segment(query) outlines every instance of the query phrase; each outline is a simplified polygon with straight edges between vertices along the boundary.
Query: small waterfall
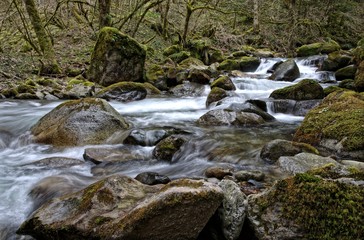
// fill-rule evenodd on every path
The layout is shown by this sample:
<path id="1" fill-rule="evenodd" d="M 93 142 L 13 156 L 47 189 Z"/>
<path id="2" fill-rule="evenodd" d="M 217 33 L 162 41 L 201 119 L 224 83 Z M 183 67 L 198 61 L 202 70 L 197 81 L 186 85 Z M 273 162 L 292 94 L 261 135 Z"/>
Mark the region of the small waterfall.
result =
<path id="1" fill-rule="evenodd" d="M 261 62 L 258 68 L 254 73 L 259 74 L 267 74 L 268 70 L 270 70 L 273 66 L 275 64 L 280 61 L 282 61 L 282 59 L 278 58 L 266 59 L 262 58 L 264 59 L 261 59 Z"/>

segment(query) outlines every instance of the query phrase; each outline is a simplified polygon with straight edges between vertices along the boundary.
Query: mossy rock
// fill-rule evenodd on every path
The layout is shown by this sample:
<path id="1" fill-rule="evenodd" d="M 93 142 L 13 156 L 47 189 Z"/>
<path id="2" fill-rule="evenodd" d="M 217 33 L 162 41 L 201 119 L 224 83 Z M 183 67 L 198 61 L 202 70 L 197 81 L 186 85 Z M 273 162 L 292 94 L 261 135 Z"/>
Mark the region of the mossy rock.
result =
<path id="1" fill-rule="evenodd" d="M 178 45 L 173 45 L 171 46 L 170 46 L 163 50 L 163 55 L 168 57 L 169 56 L 173 54 L 179 53 L 183 49 L 182 46 Z"/>
<path id="2" fill-rule="evenodd" d="M 212 48 L 210 48 L 208 52 L 209 60 L 208 64 L 210 65 L 214 63 L 219 62 L 217 63 L 224 61 L 225 59 L 225 58 L 222 51 L 218 49 Z"/>
<path id="3" fill-rule="evenodd" d="M 101 85 L 106 86 L 119 82 L 126 81 L 134 81 L 132 82 L 142 81 L 144 76 L 144 66 L 146 55 L 146 51 L 145 47 L 141 45 L 134 39 L 120 32 L 117 28 L 106 27 L 101 30 L 93 52 L 91 58 L 90 68 L 87 73 L 88 79 Z"/>
<path id="4" fill-rule="evenodd" d="M 309 79 L 305 79 L 303 80 L 302 80 L 298 83 L 294 85 L 290 86 L 280 89 L 274 90 L 269 97 L 276 99 L 291 99 L 299 101 L 304 100 L 322 99 L 324 96 L 324 91 L 320 84 L 315 81 L 316 80 Z"/>
<path id="5" fill-rule="evenodd" d="M 157 160 L 166 161 L 172 161 L 174 155 L 182 146 L 187 141 L 185 137 L 174 135 L 172 135 L 160 141 L 156 146 L 153 151 L 153 155 Z"/>
<path id="6" fill-rule="evenodd" d="M 187 78 L 189 81 L 201 84 L 209 84 L 210 82 L 211 77 L 206 73 L 205 69 L 201 69 L 196 68 L 192 69 L 191 69 L 189 73 Z"/>
<path id="7" fill-rule="evenodd" d="M 306 45 L 304 45 L 296 49 L 297 56 L 300 57 L 304 57 L 321 54 L 326 54 L 340 50 L 340 45 L 336 42 L 332 40 L 325 42 L 319 42 Z"/>
<path id="8" fill-rule="evenodd" d="M 67 101 L 61 104 L 44 116 L 31 128 L 31 132 L 34 137 L 34 141 L 40 143 L 49 144 L 57 146 L 76 146 L 94 144 L 100 144 L 105 142 L 107 138 L 116 133 L 125 131 L 130 126 L 121 115 L 110 105 L 104 99 L 92 98 L 83 98 L 85 99 Z"/>
<path id="9" fill-rule="evenodd" d="M 337 51 L 329 54 L 327 60 L 326 58 L 322 64 L 321 69 L 323 71 L 337 71 L 337 70 L 346 66 L 348 66 L 352 59 L 352 56 L 349 55 L 349 53 L 342 51 Z"/>
<path id="10" fill-rule="evenodd" d="M 363 151 L 364 141 L 364 128 L 362 127 L 364 116 L 364 96 L 360 94 L 350 91 L 336 91 L 327 96 L 319 106 L 309 111 L 304 120 L 294 135 L 294 141 L 305 142 L 315 146 L 324 147 L 335 154 L 352 156 L 351 151 Z M 334 148 L 327 146 L 323 146 L 324 140 L 332 140 L 336 143 Z"/>
<path id="11" fill-rule="evenodd" d="M 147 95 L 147 90 L 144 84 L 140 83 L 132 82 L 119 82 L 121 83 L 116 83 L 107 87 L 96 93 L 96 97 L 101 98 L 108 100 L 115 100 L 125 102 L 144 99 Z"/>
<path id="12" fill-rule="evenodd" d="M 1 91 L 1 95 L 5 96 L 7 98 L 12 98 L 16 96 L 17 94 L 18 96 L 18 93 L 17 88 L 7 88 L 9 89 L 5 89 Z"/>
<path id="13" fill-rule="evenodd" d="M 225 60 L 219 64 L 218 69 L 218 70 L 223 71 L 240 70 L 240 64 L 238 60 L 231 59 L 227 59 Z"/>
<path id="14" fill-rule="evenodd" d="M 35 89 L 36 89 L 33 85 L 29 85 L 24 83 L 20 83 L 17 87 L 17 92 L 20 93 L 26 93 L 35 94 Z"/>
<path id="15" fill-rule="evenodd" d="M 347 66 L 338 70 L 335 72 L 335 76 L 336 80 L 341 81 L 341 80 L 350 79 L 354 79 L 357 69 L 358 68 L 354 65 L 350 65 L 348 66 Z"/>
<path id="16" fill-rule="evenodd" d="M 346 90 L 337 86 L 330 86 L 324 89 L 324 95 L 325 97 L 332 93 L 336 91 L 341 91 Z"/>
<path id="17" fill-rule="evenodd" d="M 88 81 L 84 79 L 74 78 L 72 79 L 71 79 L 67 82 L 67 86 L 66 89 L 69 90 L 76 86 L 77 85 L 81 85 L 87 87 L 95 86 L 95 83 L 93 82 Z"/>
<path id="18" fill-rule="evenodd" d="M 213 87 L 208 96 L 206 101 L 206 105 L 207 107 L 211 105 L 213 103 L 219 101 L 228 96 L 228 95 L 227 91 L 223 89 L 218 87 Z"/>
<path id="19" fill-rule="evenodd" d="M 239 59 L 239 64 L 240 68 L 238 70 L 245 72 L 252 72 L 256 70 L 259 67 L 260 63 L 260 59 L 256 57 L 243 57 Z"/>
<path id="20" fill-rule="evenodd" d="M 188 69 L 198 66 L 200 67 L 205 66 L 205 65 L 202 61 L 198 59 L 193 57 L 190 57 L 180 62 L 179 65 L 180 67 Z"/>
<path id="21" fill-rule="evenodd" d="M 295 176 L 279 181 L 268 191 L 262 194 L 252 195 L 248 198 L 248 217 L 256 234 L 259 239 L 284 239 L 288 236 L 292 239 L 364 239 L 364 204 L 364 187 L 353 184 L 349 184 L 338 181 L 327 180 L 310 173 L 300 173 Z"/>
<path id="22" fill-rule="evenodd" d="M 151 64 L 153 65 L 148 66 L 146 70 L 146 81 L 152 83 L 152 84 L 158 80 L 159 79 L 163 78 L 165 75 L 165 73 L 163 69 L 160 65 L 155 64 Z"/>
<path id="23" fill-rule="evenodd" d="M 190 57 L 191 55 L 191 53 L 187 51 L 183 51 L 169 55 L 169 58 L 173 60 L 174 62 L 178 63 Z"/>
<path id="24" fill-rule="evenodd" d="M 32 99 L 39 99 L 39 98 L 36 94 L 28 93 L 20 93 L 18 94 L 13 98 L 17 99 L 21 99 L 25 100 Z"/>
<path id="25" fill-rule="evenodd" d="M 357 91 L 362 92 L 364 92 L 364 60 L 363 60 L 358 67 L 355 77 L 354 85 Z"/>
<path id="26" fill-rule="evenodd" d="M 338 87 L 345 89 L 351 90 L 355 91 L 356 89 L 354 82 L 354 80 L 352 79 L 345 79 L 341 81 L 340 80 Z"/>
<path id="27" fill-rule="evenodd" d="M 364 38 L 360 40 L 357 44 L 357 46 L 353 51 L 355 57 L 354 59 L 357 64 L 358 64 L 362 61 L 364 61 Z"/>
<path id="28" fill-rule="evenodd" d="M 228 76 L 224 75 L 225 76 L 221 76 L 215 80 L 211 83 L 211 88 L 217 87 L 221 88 L 225 90 L 236 90 L 236 88 L 234 84 L 230 78 Z"/>

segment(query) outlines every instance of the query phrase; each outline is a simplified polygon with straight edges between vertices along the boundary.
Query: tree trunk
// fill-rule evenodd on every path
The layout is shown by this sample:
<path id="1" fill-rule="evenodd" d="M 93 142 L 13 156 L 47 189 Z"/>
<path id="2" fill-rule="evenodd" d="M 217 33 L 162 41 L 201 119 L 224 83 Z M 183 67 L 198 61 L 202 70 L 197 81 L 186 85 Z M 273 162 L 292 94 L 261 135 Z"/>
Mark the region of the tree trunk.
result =
<path id="1" fill-rule="evenodd" d="M 111 6 L 111 0 L 98 0 L 99 2 L 99 27 L 100 29 L 107 26 L 110 26 L 111 24 L 110 10 Z"/>
<path id="2" fill-rule="evenodd" d="M 188 32 L 189 24 L 192 13 L 193 13 L 192 4 L 191 5 L 189 1 L 186 6 L 186 15 L 185 19 L 184 28 L 182 39 L 182 44 L 185 45 L 186 43 L 187 36 Z"/>
<path id="3" fill-rule="evenodd" d="M 40 70 L 40 74 L 58 74 L 62 72 L 55 58 L 55 53 L 50 39 L 46 32 L 36 6 L 34 0 L 24 0 L 24 3 L 32 25 L 36 34 L 38 40 L 39 46 L 43 54 L 43 58 L 41 62 L 42 64 Z"/>
<path id="4" fill-rule="evenodd" d="M 170 0 L 168 0 L 166 4 L 165 13 L 164 11 L 163 17 L 162 34 L 165 40 L 167 39 L 167 34 L 168 30 L 167 32 L 168 20 L 168 15 L 170 7 Z"/>
<path id="5" fill-rule="evenodd" d="M 253 26 L 255 31 L 258 32 L 259 32 L 259 0 L 253 0 Z"/>

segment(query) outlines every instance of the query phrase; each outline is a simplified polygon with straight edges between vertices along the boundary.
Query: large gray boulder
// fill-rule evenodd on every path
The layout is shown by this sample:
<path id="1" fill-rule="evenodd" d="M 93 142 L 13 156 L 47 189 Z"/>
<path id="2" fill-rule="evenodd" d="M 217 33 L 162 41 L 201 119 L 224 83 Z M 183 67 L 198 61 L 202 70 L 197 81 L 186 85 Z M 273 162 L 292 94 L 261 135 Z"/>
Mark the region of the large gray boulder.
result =
<path id="1" fill-rule="evenodd" d="M 59 198 L 55 198 L 43 205 L 36 211 L 22 224 L 17 233 L 32 236 L 37 239 L 121 239 L 158 240 L 173 239 L 180 240 L 197 238 L 199 233 L 219 206 L 223 198 L 223 193 L 220 187 L 214 184 L 202 181 L 183 179 L 173 181 L 166 185 L 145 185 L 134 179 L 125 176 L 115 175 L 90 185 L 90 186 L 82 190 Z"/>
<path id="2" fill-rule="evenodd" d="M 296 63 L 293 59 L 290 59 L 280 64 L 269 78 L 269 79 L 277 81 L 287 81 L 291 82 L 293 81 L 300 76 L 300 72 L 298 67 Z"/>
<path id="3" fill-rule="evenodd" d="M 250 126 L 259 125 L 265 122 L 263 118 L 255 113 L 243 112 L 237 111 L 239 112 L 223 109 L 215 109 L 217 110 L 213 110 L 209 111 L 199 118 L 197 122 L 199 125 L 206 126 L 227 126 L 231 125 L 236 126 Z"/>
<path id="4" fill-rule="evenodd" d="M 105 100 L 94 98 L 84 98 L 86 99 L 68 101 L 63 103 L 44 116 L 31 128 L 31 132 L 33 135 L 34 141 L 39 143 L 50 144 L 57 146 L 76 146 L 92 144 L 99 144 L 105 142 L 106 139 L 117 132 L 124 131 L 130 126 L 121 115 L 110 105 Z"/>
<path id="5" fill-rule="evenodd" d="M 117 28 L 106 27 L 100 30 L 98 39 L 91 57 L 91 63 L 87 75 L 88 79 L 104 86 L 108 86 L 115 83 L 125 81 L 139 81 L 143 79 L 145 58 L 146 58 L 146 49 L 135 40 L 119 31 Z"/>
<path id="6" fill-rule="evenodd" d="M 127 102 L 131 101 L 140 100 L 144 99 L 147 95 L 147 90 L 143 83 L 127 82 L 119 82 L 121 83 L 116 83 L 109 86 L 103 89 L 96 94 L 96 97 L 105 99 L 109 101 L 110 100 L 114 100 L 123 102 Z"/>

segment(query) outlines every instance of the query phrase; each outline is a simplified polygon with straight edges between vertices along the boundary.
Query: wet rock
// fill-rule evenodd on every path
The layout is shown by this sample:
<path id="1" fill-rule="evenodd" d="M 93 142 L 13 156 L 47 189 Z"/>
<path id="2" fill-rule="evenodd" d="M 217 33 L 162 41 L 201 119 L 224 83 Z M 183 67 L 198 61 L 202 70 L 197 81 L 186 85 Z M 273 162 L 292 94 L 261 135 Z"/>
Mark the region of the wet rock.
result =
<path id="1" fill-rule="evenodd" d="M 239 181 L 247 181 L 251 179 L 258 181 L 263 181 L 265 177 L 265 174 L 263 172 L 259 171 L 255 170 L 257 171 L 251 170 L 253 171 L 242 170 L 234 173 L 234 177 Z"/>
<path id="2" fill-rule="evenodd" d="M 158 174 L 159 173 L 151 172 L 145 172 L 138 174 L 135 178 L 135 179 L 144 184 L 151 185 L 162 184 L 166 184 L 170 182 L 171 181 L 167 176 Z"/>
<path id="3" fill-rule="evenodd" d="M 293 59 L 290 59 L 278 65 L 278 66 L 271 76 L 270 75 L 269 79 L 277 81 L 287 81 L 292 82 L 301 75 L 298 67 L 296 63 Z"/>
<path id="4" fill-rule="evenodd" d="M 227 76 L 223 75 L 225 76 L 221 76 L 215 80 L 211 83 L 211 88 L 218 87 L 220 88 L 228 91 L 232 90 L 236 90 L 236 88 L 234 84 L 231 79 Z"/>
<path id="5" fill-rule="evenodd" d="M 229 105 L 226 109 L 228 110 L 245 112 L 248 113 L 252 113 L 256 114 L 260 116 L 265 120 L 267 121 L 271 121 L 275 119 L 272 115 L 268 114 L 267 112 L 253 104 L 248 101 L 244 102 L 246 103 L 241 104 L 237 103 L 233 103 Z"/>
<path id="6" fill-rule="evenodd" d="M 335 73 L 335 77 L 337 81 L 348 79 L 354 79 L 357 69 L 358 68 L 354 65 L 350 65 L 336 71 Z"/>
<path id="7" fill-rule="evenodd" d="M 196 58 L 191 57 L 189 58 L 188 58 L 179 63 L 179 67 L 180 65 L 181 67 L 186 69 L 190 69 L 198 67 L 206 67 L 207 69 L 207 66 L 200 60 Z"/>
<path id="8" fill-rule="evenodd" d="M 278 99 L 290 99 L 300 101 L 300 100 L 304 100 L 321 99 L 324 97 L 324 93 L 323 89 L 319 83 L 314 80 L 310 79 L 306 79 L 302 80 L 298 83 L 294 85 L 275 90 L 271 93 L 269 97 L 271 98 Z"/>
<path id="9" fill-rule="evenodd" d="M 62 157 L 49 157 L 51 158 L 46 158 L 27 164 L 30 165 L 40 167 L 44 167 L 52 169 L 55 168 L 68 168 L 74 166 L 81 165 L 85 163 L 84 161 L 78 159 Z"/>
<path id="10" fill-rule="evenodd" d="M 296 49 L 297 55 L 299 57 L 305 57 L 315 55 L 317 55 L 321 53 L 325 54 L 333 52 L 340 50 L 340 45 L 336 42 L 332 40 L 331 40 L 324 42 L 320 42 L 304 45 Z"/>
<path id="11" fill-rule="evenodd" d="M 90 161 L 96 164 L 99 164 L 105 162 L 123 162 L 135 160 L 142 160 L 147 158 L 149 156 L 141 154 L 136 151 L 135 152 L 135 148 L 129 147 L 106 147 L 102 148 L 86 148 L 84 152 L 83 157 L 86 161 Z"/>
<path id="12" fill-rule="evenodd" d="M 305 172 L 314 168 L 322 167 L 328 164 L 339 164 L 333 159 L 328 157 L 324 157 L 310 153 L 300 153 L 296 155 L 291 157 L 292 156 L 285 156 L 279 157 L 278 162 L 278 164 L 282 170 L 282 171 L 286 172 L 290 174 L 294 174 L 301 173 Z"/>
<path id="13" fill-rule="evenodd" d="M 304 120 L 294 135 L 294 141 L 304 142 L 325 150 L 332 154 L 342 157 L 347 157 L 356 160 L 364 161 L 363 157 L 364 155 L 364 128 L 361 127 L 364 116 L 364 99 L 362 95 L 351 91 L 336 91 L 327 96 L 319 106 L 309 111 Z"/>
<path id="14" fill-rule="evenodd" d="M 205 85 L 199 84 L 200 83 L 189 82 L 185 82 L 182 84 L 180 84 L 170 89 L 169 92 L 173 94 L 175 96 L 181 96 L 179 97 L 189 96 L 194 97 L 203 96 L 205 92 Z"/>
<path id="15" fill-rule="evenodd" d="M 274 163 L 282 156 L 293 156 L 304 151 L 318 154 L 318 151 L 313 147 L 309 145 L 280 139 L 276 139 L 272 141 L 271 141 L 264 145 L 260 153 L 260 158 L 269 163 Z"/>
<path id="16" fill-rule="evenodd" d="M 355 82 L 353 79 L 345 79 L 341 81 L 340 80 L 338 87 L 341 88 L 355 91 L 356 89 L 354 81 Z"/>
<path id="17" fill-rule="evenodd" d="M 229 59 L 225 60 L 219 64 L 218 70 L 222 71 L 223 70 L 228 71 L 235 70 L 239 70 L 245 72 L 252 72 L 256 70 L 259 67 L 260 63 L 260 59 L 256 57 L 249 57 L 245 56 L 236 60 L 232 59 Z"/>
<path id="18" fill-rule="evenodd" d="M 200 84 L 209 84 L 211 77 L 202 70 L 201 69 L 193 68 L 195 69 L 191 69 L 187 78 L 189 81 L 194 82 Z"/>
<path id="19" fill-rule="evenodd" d="M 210 92 L 206 100 L 206 105 L 207 107 L 211 105 L 211 104 L 219 101 L 229 96 L 228 92 L 227 91 L 223 89 L 218 87 L 214 87 Z"/>
<path id="20" fill-rule="evenodd" d="M 295 176 L 276 182 L 272 188 L 262 193 L 248 196 L 248 206 L 247 215 L 250 222 L 258 239 L 318 239 L 322 238 L 337 239 L 360 239 L 364 237 L 364 227 L 360 224 L 362 220 L 363 204 L 364 188 L 356 185 L 322 178 L 309 173 L 300 173 Z M 350 231 L 345 231 L 345 229 L 353 229 Z M 353 221 L 347 221 L 349 217 Z"/>
<path id="21" fill-rule="evenodd" d="M 236 126 L 250 126 L 259 125 L 265 122 L 263 118 L 260 116 L 254 113 L 241 112 L 237 112 L 229 110 L 222 109 L 218 109 L 216 110 L 212 110 L 208 112 L 199 118 L 197 122 L 199 125 L 206 126 L 227 126 L 231 125 Z"/>
<path id="22" fill-rule="evenodd" d="M 245 102 L 250 103 L 254 105 L 260 109 L 266 112 L 267 112 L 268 108 L 267 110 L 267 105 L 265 101 L 257 99 L 250 99 Z"/>
<path id="23" fill-rule="evenodd" d="M 224 179 L 217 185 L 223 190 L 224 194 L 224 198 L 221 205 L 217 211 L 218 217 L 220 221 L 220 226 L 221 226 L 224 239 L 234 240 L 239 238 L 244 222 L 246 216 L 247 202 L 247 198 L 245 194 L 241 192 L 239 187 L 234 181 Z"/>
<path id="24" fill-rule="evenodd" d="M 168 239 L 196 239 L 199 233 L 219 206 L 223 198 L 223 193 L 219 186 L 206 182 L 184 179 L 173 181 L 166 185 L 160 185 L 148 186 L 128 177 L 117 175 L 101 180 L 78 192 L 60 198 L 56 198 L 45 204 L 23 223 L 16 233 L 30 235 L 38 239 L 50 239 L 56 236 L 63 239 L 90 239 L 90 235 L 96 239 L 153 239 L 157 240 Z"/>
<path id="25" fill-rule="evenodd" d="M 352 59 L 352 58 L 347 52 L 337 51 L 335 52 L 333 52 L 328 55 L 328 58 L 323 61 L 321 68 L 322 71 L 335 71 L 348 65 Z"/>
<path id="26" fill-rule="evenodd" d="M 304 116 L 312 109 L 317 106 L 321 103 L 321 100 L 320 100 L 314 99 L 316 100 L 311 100 L 297 101 L 295 104 L 291 113 L 296 116 Z"/>
<path id="27" fill-rule="evenodd" d="M 130 81 L 135 82 L 143 80 L 144 68 L 144 64 L 146 56 L 146 52 L 145 48 L 129 36 L 125 35 L 115 28 L 106 27 L 101 30 L 93 52 L 91 58 L 90 68 L 89 69 L 87 75 L 90 80 L 98 83 L 104 86 L 108 86 L 115 83 L 126 81 Z"/>
<path id="28" fill-rule="evenodd" d="M 0 129 L 0 149 L 4 149 L 8 147 L 11 142 L 11 141 L 13 137 L 11 133 L 7 131 Z"/>
<path id="29" fill-rule="evenodd" d="M 172 135 L 160 141 L 156 146 L 153 151 L 153 156 L 158 160 L 168 161 L 172 161 L 173 157 L 173 156 L 181 147 L 187 140 L 185 137 L 176 135 Z"/>
<path id="30" fill-rule="evenodd" d="M 222 167 L 218 167 L 214 166 L 215 167 L 210 167 L 206 169 L 204 173 L 207 178 L 213 178 L 222 179 L 226 176 L 232 176 L 233 174 L 231 169 Z"/>
<path id="31" fill-rule="evenodd" d="M 122 116 L 104 100 L 98 99 L 84 98 L 86 99 L 68 101 L 61 104 L 43 117 L 31 128 L 31 132 L 34 136 L 34 140 L 39 143 L 50 144 L 57 146 L 74 146 L 103 143 L 106 139 L 116 132 L 125 131 L 129 126 Z"/>
<path id="32" fill-rule="evenodd" d="M 103 89 L 95 95 L 97 96 L 95 97 L 102 98 L 108 100 L 115 100 L 123 102 L 133 101 L 137 100 L 141 100 L 145 98 L 147 95 L 147 90 L 143 84 L 142 83 L 126 82 L 119 82 L 121 83 L 116 83 L 109 86 Z"/>

